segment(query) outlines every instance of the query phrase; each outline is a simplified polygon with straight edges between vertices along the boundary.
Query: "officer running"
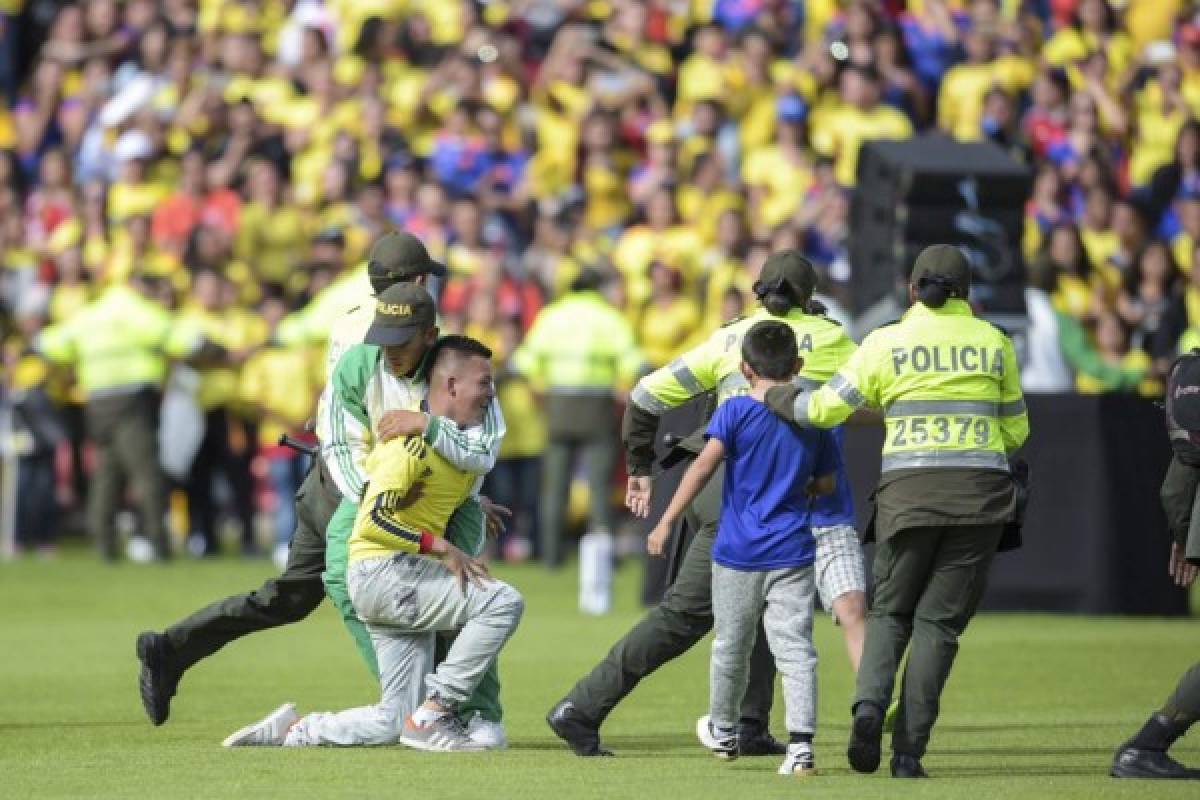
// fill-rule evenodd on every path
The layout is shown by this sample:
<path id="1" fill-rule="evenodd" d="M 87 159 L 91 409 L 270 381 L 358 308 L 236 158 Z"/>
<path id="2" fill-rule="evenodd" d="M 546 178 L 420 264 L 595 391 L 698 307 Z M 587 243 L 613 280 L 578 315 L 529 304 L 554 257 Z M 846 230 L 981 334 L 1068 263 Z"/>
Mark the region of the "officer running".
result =
<path id="1" fill-rule="evenodd" d="M 894 777 L 927 777 L 920 763 L 938 713 L 940 696 L 958 648 L 958 639 L 976 609 L 1005 523 L 1013 518 L 1017 500 L 1007 458 L 1027 439 L 1028 423 L 1012 342 L 998 329 L 974 316 L 967 302 L 971 271 L 964 255 L 955 246 L 937 245 L 924 249 L 914 265 L 909 291 L 913 306 L 900 321 L 871 333 L 839 372 L 817 391 L 779 387 L 768 393 L 768 403 L 778 413 L 803 425 L 832 428 L 864 405 L 884 410 L 886 433 L 873 527 L 878 541 L 874 565 L 875 597 L 867 621 L 866 640 L 853 708 L 854 717 L 847 754 L 852 769 L 872 773 L 879 767 L 884 713 L 890 701 L 900 658 L 911 641 L 892 742 L 891 772 Z"/>
<path id="2" fill-rule="evenodd" d="M 633 392 L 622 424 L 630 474 L 626 503 L 638 517 L 649 513 L 654 445 L 661 415 L 698 395 L 715 390 L 720 402 L 750 390 L 740 370 L 742 338 L 757 322 L 774 319 L 785 321 L 795 333 L 804 364 L 798 382 L 815 389 L 853 354 L 855 345 L 836 322 L 807 312 L 816 281 L 815 269 L 799 252 L 790 249 L 770 256 L 754 288 L 765 308 L 717 330 L 704 343 L 640 380 Z M 662 601 L 610 649 L 610 653 L 551 710 L 547 718 L 550 727 L 582 757 L 611 754 L 600 746 L 598 728 L 610 712 L 644 677 L 691 648 L 712 628 L 711 587 L 711 552 L 720 511 L 723 472 L 718 472 L 693 503 L 688 516 L 689 529 L 696 532 L 687 548 L 677 577 Z M 847 645 L 855 668 L 860 654 L 865 601 L 862 553 L 853 527 L 854 515 L 848 483 L 843 473 L 836 494 L 818 504 L 815 514 L 818 583 L 824 605 L 833 609 L 847 631 Z M 744 755 L 779 755 L 787 749 L 767 733 L 775 669 L 764 634 L 759 634 L 752 656 L 751 676 L 742 707 L 738 750 Z M 708 718 L 703 716 L 697 723 L 697 734 L 708 747 Z"/>

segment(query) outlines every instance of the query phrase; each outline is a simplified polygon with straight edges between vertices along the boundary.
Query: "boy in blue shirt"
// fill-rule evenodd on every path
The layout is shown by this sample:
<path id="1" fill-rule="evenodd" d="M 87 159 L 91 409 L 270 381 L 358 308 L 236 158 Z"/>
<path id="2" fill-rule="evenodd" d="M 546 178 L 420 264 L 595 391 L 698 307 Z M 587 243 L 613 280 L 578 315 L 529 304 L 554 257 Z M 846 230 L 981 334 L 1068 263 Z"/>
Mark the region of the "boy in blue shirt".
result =
<path id="1" fill-rule="evenodd" d="M 840 463 L 837 446 L 829 432 L 796 428 L 773 415 L 763 401 L 770 387 L 788 383 L 801 366 L 795 336 L 787 324 L 766 320 L 753 326 L 743 338 L 741 370 L 751 386 L 750 394 L 729 399 L 717 409 L 708 427 L 705 448 L 685 473 L 669 507 L 647 539 L 648 552 L 660 556 L 672 526 L 724 460 L 726 469 L 720 519 L 713 551 L 712 600 L 715 628 L 710 669 L 710 733 L 714 754 L 723 759 L 736 758 L 739 704 L 746 687 L 751 653 L 760 616 L 777 666 L 782 676 L 790 741 L 780 775 L 815 775 L 812 741 L 816 722 L 816 653 L 812 641 L 815 542 L 811 531 L 810 497 L 833 492 Z"/>

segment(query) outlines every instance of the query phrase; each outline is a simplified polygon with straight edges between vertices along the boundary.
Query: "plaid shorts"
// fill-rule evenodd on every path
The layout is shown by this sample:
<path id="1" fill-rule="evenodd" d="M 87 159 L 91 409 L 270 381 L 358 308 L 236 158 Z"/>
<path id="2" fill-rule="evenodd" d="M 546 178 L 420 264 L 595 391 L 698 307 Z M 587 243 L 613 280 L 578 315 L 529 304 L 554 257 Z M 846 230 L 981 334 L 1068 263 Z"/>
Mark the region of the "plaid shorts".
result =
<path id="1" fill-rule="evenodd" d="M 855 529 L 849 525 L 813 528 L 816 545 L 815 563 L 816 583 L 822 606 L 832 614 L 833 602 L 843 594 L 853 591 L 865 591 L 865 569 L 862 549 Z"/>

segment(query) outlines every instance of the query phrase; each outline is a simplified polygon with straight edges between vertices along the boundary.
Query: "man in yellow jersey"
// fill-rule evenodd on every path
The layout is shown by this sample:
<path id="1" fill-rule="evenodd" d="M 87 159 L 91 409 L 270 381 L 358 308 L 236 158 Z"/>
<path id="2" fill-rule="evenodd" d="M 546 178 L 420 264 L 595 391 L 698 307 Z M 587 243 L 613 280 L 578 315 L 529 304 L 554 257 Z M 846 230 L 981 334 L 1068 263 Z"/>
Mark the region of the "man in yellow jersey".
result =
<path id="1" fill-rule="evenodd" d="M 298 719 L 292 703 L 285 704 L 257 723 L 237 731 L 224 741 L 224 746 L 382 745 L 398 741 L 420 750 L 479 751 L 486 747 L 472 740 L 455 712 L 468 699 L 519 623 L 525 601 L 513 587 L 490 578 L 483 564 L 443 538 L 452 513 L 477 487 L 479 476 L 454 466 L 416 435 L 379 445 L 368 460 L 368 480 L 349 544 L 348 588 L 356 610 L 368 626 L 379 664 L 382 695 L 380 704 L 332 713 L 313 713 Z M 480 424 L 494 396 L 490 350 L 477 341 L 460 335 L 440 339 L 433 352 L 427 410 L 465 428 Z M 458 633 L 444 660 L 433 669 L 435 633 Z M 382 342 L 374 325 L 367 339 Z"/>
<path id="2" fill-rule="evenodd" d="M 326 530 L 343 497 L 332 460 L 317 458 L 296 495 L 297 524 L 284 570 L 257 589 L 217 600 L 160 632 L 144 631 L 137 638 L 137 654 L 142 666 L 139 677 L 139 689 L 145 711 L 154 725 L 162 725 L 169 716 L 170 702 L 185 671 L 240 636 L 303 620 L 317 607 L 327 592 L 321 577 L 326 569 Z M 277 340 L 289 346 L 327 341 L 326 381 L 331 381 L 339 356 L 362 341 L 377 308 L 372 294 L 380 294 L 397 284 L 425 285 L 430 276 L 445 274 L 445 267 L 432 260 L 420 241 L 408 234 L 392 231 L 376 239 L 364 266 L 345 275 L 319 295 L 304 311 L 291 315 L 280 323 Z M 321 445 L 329 448 L 341 445 L 341 429 L 333 431 Z M 360 624 L 351 628 L 356 640 L 367 637 Z"/>

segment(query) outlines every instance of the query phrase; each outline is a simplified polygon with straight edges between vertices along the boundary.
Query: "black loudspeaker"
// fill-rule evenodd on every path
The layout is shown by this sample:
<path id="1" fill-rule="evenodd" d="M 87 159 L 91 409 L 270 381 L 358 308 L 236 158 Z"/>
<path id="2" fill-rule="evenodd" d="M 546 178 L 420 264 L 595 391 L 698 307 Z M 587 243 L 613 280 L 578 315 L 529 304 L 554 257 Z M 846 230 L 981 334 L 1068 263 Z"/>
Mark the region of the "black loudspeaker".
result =
<path id="1" fill-rule="evenodd" d="M 1024 316 L 1024 265 L 1020 249 L 1024 218 L 1024 206 L 1032 188 L 1032 173 L 991 143 L 963 143 L 937 132 L 901 142 L 876 141 L 864 144 L 859 154 L 857 186 L 852 199 L 849 253 L 852 269 L 852 305 L 859 314 L 892 293 L 902 293 L 916 255 L 929 244 L 944 243 L 960 245 L 972 260 L 974 284 L 972 298 L 981 305 L 986 315 L 999 318 Z"/>

